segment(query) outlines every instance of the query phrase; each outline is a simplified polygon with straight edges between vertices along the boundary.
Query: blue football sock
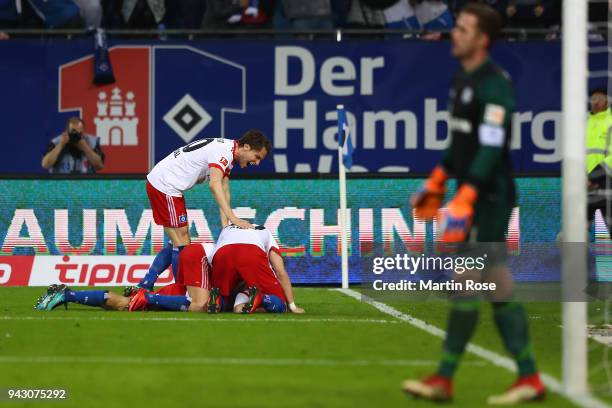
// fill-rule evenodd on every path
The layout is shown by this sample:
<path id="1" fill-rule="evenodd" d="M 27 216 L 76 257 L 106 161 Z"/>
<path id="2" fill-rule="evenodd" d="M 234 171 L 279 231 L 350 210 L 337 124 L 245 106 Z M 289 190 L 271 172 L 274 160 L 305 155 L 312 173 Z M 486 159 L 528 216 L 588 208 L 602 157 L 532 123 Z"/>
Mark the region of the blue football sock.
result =
<path id="1" fill-rule="evenodd" d="M 263 297 L 262 304 L 266 312 L 275 313 L 284 313 L 286 310 L 286 304 L 278 296 L 272 295 L 264 295 Z"/>
<path id="2" fill-rule="evenodd" d="M 172 246 L 165 246 L 156 256 L 147 273 L 139 283 L 138 287 L 144 288 L 148 290 L 152 290 L 157 279 L 159 275 L 171 265 L 172 259 Z"/>
<path id="3" fill-rule="evenodd" d="M 169 295 L 149 294 L 145 294 L 148 304 L 156 305 L 163 309 L 177 311 L 186 311 L 189 306 L 191 302 L 186 296 L 173 296 Z"/>
<path id="4" fill-rule="evenodd" d="M 172 266 L 172 271 L 175 281 L 177 280 L 178 272 L 179 259 L 179 255 L 182 250 L 185 246 L 180 246 L 176 247 L 173 247 L 172 250 L 172 262 L 171 260 Z"/>
<path id="5" fill-rule="evenodd" d="M 96 307 L 102 306 L 105 302 L 108 296 L 108 291 L 104 290 L 96 290 L 92 291 L 66 291 L 65 293 L 66 301 L 68 302 L 81 304 Z"/>

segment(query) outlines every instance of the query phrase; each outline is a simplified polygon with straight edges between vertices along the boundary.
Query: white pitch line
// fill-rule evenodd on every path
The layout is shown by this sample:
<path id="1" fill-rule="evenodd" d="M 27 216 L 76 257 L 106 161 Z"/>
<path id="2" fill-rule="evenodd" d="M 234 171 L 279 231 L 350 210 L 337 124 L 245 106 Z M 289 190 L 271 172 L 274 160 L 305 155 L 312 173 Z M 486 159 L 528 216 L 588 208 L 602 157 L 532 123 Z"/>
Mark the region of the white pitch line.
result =
<path id="1" fill-rule="evenodd" d="M 247 358 L 181 357 L 143 357 L 125 356 L 121 357 L 103 356 L 36 356 L 32 357 L 18 356 L 0 356 L 0 364 L 128 364 L 151 365 L 231 365 L 246 366 L 341 366 L 355 367 L 380 366 L 434 366 L 439 363 L 435 360 L 350 360 L 328 359 L 281 359 Z M 483 367 L 487 362 L 467 361 L 468 365 Z"/>
<path id="2" fill-rule="evenodd" d="M 381 302 L 376 301 L 351 289 L 341 289 L 337 288 L 332 290 L 338 291 L 354 299 L 367 303 L 383 313 L 392 316 L 432 335 L 443 339 L 447 333 L 444 330 L 412 316 L 404 313 L 392 307 Z M 588 408 L 606 408 L 611 406 L 591 395 L 581 395 L 579 396 L 566 394 L 563 390 L 562 384 L 555 378 L 549 374 L 541 373 L 542 380 L 549 390 L 553 392 L 561 395 L 578 406 Z M 467 351 L 499 367 L 503 368 L 512 372 L 516 372 L 516 367 L 514 361 L 493 351 L 484 348 L 469 342 L 466 348 Z"/>
<path id="3" fill-rule="evenodd" d="M 202 318 L 192 317 L 165 317 L 153 316 L 149 317 L 141 316 L 134 318 L 116 316 L 51 316 L 47 313 L 42 313 L 38 316 L 0 316 L 0 320 L 29 320 L 44 321 L 51 320 L 84 321 L 90 320 L 101 321 L 123 321 L 136 322 L 159 321 L 197 322 L 208 323 L 206 322 L 217 323 L 245 322 L 252 323 L 268 323 L 272 322 L 285 323 L 340 323 L 373 324 L 397 324 L 401 322 L 396 320 L 376 319 L 352 319 L 330 318 L 288 318 L 280 315 L 276 318 L 239 317 L 235 318 L 228 317 L 224 318 L 220 317 L 211 318 L 203 313 Z"/>

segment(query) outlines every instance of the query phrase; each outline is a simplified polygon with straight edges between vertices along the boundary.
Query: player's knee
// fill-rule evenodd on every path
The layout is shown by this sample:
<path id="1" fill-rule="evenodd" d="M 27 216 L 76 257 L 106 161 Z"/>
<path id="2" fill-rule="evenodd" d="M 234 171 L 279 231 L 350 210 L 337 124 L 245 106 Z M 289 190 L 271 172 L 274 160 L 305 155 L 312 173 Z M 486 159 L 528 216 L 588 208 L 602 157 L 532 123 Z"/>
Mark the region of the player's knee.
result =
<path id="1" fill-rule="evenodd" d="M 187 294 L 192 304 L 197 305 L 207 305 L 209 298 L 209 291 L 203 288 L 197 286 L 193 286 L 187 285 Z"/>
<path id="2" fill-rule="evenodd" d="M 207 304 L 204 302 L 191 302 L 191 303 L 188 308 L 188 312 L 203 312 L 207 311 Z"/>
<path id="3" fill-rule="evenodd" d="M 262 301 L 262 305 L 265 310 L 270 313 L 284 313 L 286 310 L 286 304 L 284 300 L 279 297 L 275 295 L 264 295 Z"/>

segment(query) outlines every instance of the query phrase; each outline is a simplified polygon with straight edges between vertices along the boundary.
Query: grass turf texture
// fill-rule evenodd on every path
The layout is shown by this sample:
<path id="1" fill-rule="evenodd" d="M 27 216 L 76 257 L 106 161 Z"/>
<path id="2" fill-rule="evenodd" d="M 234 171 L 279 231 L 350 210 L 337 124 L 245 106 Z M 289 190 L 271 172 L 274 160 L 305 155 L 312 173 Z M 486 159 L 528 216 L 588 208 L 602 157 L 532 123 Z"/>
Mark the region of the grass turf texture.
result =
<path id="1" fill-rule="evenodd" d="M 0 388 L 67 388 L 70 398 L 57 406 L 81 406 L 94 407 L 127 406 L 168 407 L 181 406 L 232 407 L 371 407 L 432 406 L 426 402 L 405 397 L 398 386 L 406 377 L 419 377 L 435 371 L 442 341 L 338 292 L 325 289 L 296 288 L 296 296 L 307 315 L 212 315 L 163 312 L 135 313 L 113 312 L 71 304 L 68 311 L 36 312 L 31 307 L 43 288 L 0 288 Z M 467 353 L 456 377 L 454 407 L 482 407 L 488 394 L 501 392 L 515 379 L 513 374 Z M 527 305 L 534 347 L 541 369 L 560 379 L 560 308 L 558 304 L 532 303 Z M 445 327 L 448 304 L 444 302 L 428 303 L 392 303 L 393 307 L 440 327 Z M 480 325 L 473 342 L 494 351 L 504 353 L 491 318 L 490 307 L 483 305 Z M 558 395 L 550 393 L 540 407 L 563 407 L 572 405 Z M 53 402 L 3 403 L 0 397 L 0 404 L 8 406 L 55 406 Z M 601 363 L 603 345 L 591 353 L 592 364 Z M 601 369 L 591 381 L 599 384 L 608 384 Z M 594 316 L 602 313 L 591 306 Z"/>

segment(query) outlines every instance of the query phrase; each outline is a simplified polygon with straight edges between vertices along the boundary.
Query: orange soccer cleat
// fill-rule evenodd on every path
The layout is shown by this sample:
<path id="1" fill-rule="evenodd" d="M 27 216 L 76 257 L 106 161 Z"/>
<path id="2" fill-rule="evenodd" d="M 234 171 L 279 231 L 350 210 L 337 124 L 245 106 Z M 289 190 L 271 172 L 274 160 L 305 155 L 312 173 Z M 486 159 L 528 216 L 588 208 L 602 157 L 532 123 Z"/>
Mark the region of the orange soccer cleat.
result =
<path id="1" fill-rule="evenodd" d="M 130 300 L 128 308 L 128 312 L 138 311 L 142 311 L 146 310 L 147 304 L 146 294 L 150 292 L 145 289 L 141 288 Z"/>
<path id="2" fill-rule="evenodd" d="M 452 379 L 438 375 L 433 375 L 423 380 L 405 380 L 402 384 L 402 390 L 406 393 L 418 398 L 422 398 L 439 402 L 448 401 L 452 400 L 453 390 L 452 383 Z"/>
<path id="3" fill-rule="evenodd" d="M 249 299 L 244 305 L 241 313 L 245 314 L 249 314 L 254 313 L 261 304 L 263 296 L 259 290 L 256 286 L 250 286 L 248 289 L 248 293 Z"/>
<path id="4" fill-rule="evenodd" d="M 507 391 L 502 394 L 491 396 L 486 400 L 489 405 L 515 405 L 523 402 L 540 400 L 544 398 L 545 394 L 545 387 L 540 378 L 539 373 L 534 373 L 536 374 L 519 378 Z"/>

